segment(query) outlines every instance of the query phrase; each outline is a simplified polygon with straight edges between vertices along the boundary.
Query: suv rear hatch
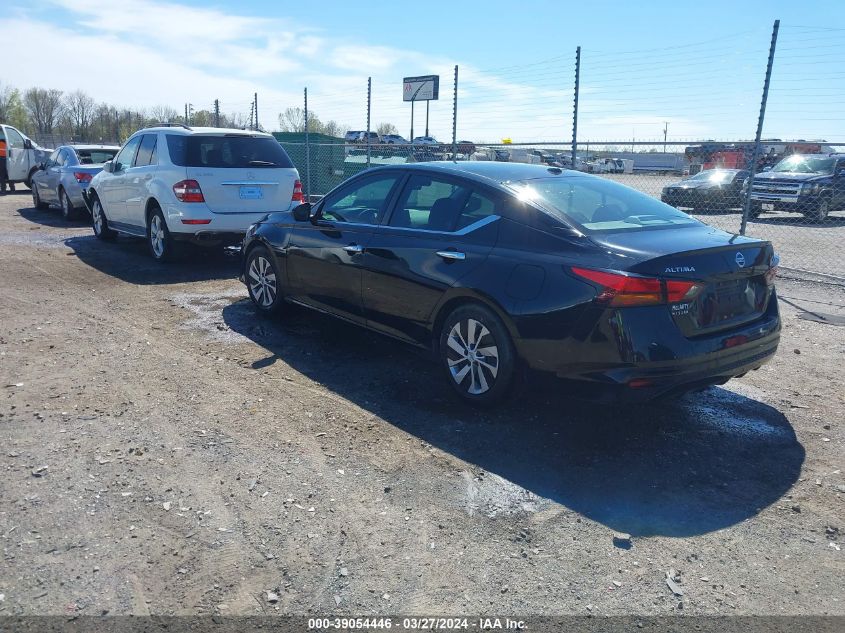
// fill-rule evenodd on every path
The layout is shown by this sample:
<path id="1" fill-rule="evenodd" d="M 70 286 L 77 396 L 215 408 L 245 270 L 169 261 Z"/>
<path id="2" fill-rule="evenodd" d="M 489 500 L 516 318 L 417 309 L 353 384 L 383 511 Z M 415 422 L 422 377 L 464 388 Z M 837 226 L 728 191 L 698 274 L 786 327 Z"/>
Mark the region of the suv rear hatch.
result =
<path id="1" fill-rule="evenodd" d="M 218 134 L 183 135 L 166 134 L 167 144 L 172 164 L 186 167 L 186 179 L 198 181 L 209 210 L 214 213 L 234 214 L 241 213 L 266 213 L 288 210 L 291 205 L 295 183 L 298 179 L 298 173 L 285 151 L 274 138 L 264 135 L 224 133 Z"/>
<path id="2" fill-rule="evenodd" d="M 640 261 L 626 267 L 626 272 L 658 278 L 665 282 L 676 280 L 694 281 L 698 284 L 691 296 L 667 306 L 674 322 L 686 337 L 694 337 L 728 329 L 756 320 L 766 312 L 770 295 L 767 276 L 772 268 L 775 257 L 771 243 L 730 234 L 704 225 L 664 230 L 629 232 L 590 236 L 596 242 Z"/>

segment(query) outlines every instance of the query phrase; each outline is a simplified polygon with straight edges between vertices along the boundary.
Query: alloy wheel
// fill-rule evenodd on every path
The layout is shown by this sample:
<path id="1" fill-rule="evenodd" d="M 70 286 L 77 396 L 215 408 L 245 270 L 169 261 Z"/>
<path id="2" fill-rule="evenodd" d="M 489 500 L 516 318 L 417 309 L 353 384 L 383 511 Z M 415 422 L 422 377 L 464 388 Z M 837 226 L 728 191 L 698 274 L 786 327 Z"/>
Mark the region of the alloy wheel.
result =
<path id="1" fill-rule="evenodd" d="M 100 235 L 103 230 L 103 223 L 102 208 L 99 200 L 95 200 L 93 207 L 92 218 L 94 231 L 96 235 Z"/>
<path id="2" fill-rule="evenodd" d="M 67 220 L 71 219 L 73 214 L 73 210 L 68 197 L 66 193 L 62 192 L 60 196 L 61 202 L 61 207 L 63 218 Z"/>
<path id="3" fill-rule="evenodd" d="M 165 249 L 165 230 L 160 216 L 156 214 L 152 217 L 150 225 L 150 242 L 152 250 L 157 259 L 163 256 Z"/>
<path id="4" fill-rule="evenodd" d="M 258 255 L 251 260 L 248 274 L 249 278 L 249 285 L 252 296 L 259 305 L 264 308 L 270 308 L 276 300 L 277 290 L 276 276 L 271 264 L 263 255 Z"/>
<path id="5" fill-rule="evenodd" d="M 469 318 L 454 325 L 450 331 L 447 340 L 447 360 L 452 378 L 463 390 L 472 395 L 484 394 L 492 388 L 499 371 L 499 349 L 491 332 L 479 321 Z"/>

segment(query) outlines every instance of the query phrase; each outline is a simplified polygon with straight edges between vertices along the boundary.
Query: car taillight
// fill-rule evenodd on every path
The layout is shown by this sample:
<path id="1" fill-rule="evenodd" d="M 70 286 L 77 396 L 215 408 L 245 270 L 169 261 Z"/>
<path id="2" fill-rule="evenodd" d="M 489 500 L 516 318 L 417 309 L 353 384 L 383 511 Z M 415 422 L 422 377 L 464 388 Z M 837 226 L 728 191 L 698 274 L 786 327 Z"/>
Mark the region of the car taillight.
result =
<path id="1" fill-rule="evenodd" d="M 301 180 L 296 180 L 294 184 L 292 199 L 293 202 L 304 202 L 304 195 Z"/>
<path id="2" fill-rule="evenodd" d="M 766 283 L 768 287 L 773 287 L 778 271 L 780 258 L 776 255 L 774 255 L 770 263 L 770 268 L 766 271 L 765 276 Z"/>
<path id="3" fill-rule="evenodd" d="M 205 202 L 204 197 L 199 184 L 196 180 L 189 179 L 180 181 L 173 185 L 173 191 L 177 199 L 182 202 Z"/>
<path id="4" fill-rule="evenodd" d="M 654 305 L 668 303 L 676 303 L 680 301 L 692 299 L 702 287 L 698 283 L 690 281 L 671 280 L 664 282 L 656 278 L 636 277 L 615 273 L 572 267 L 573 273 L 598 285 L 600 289 L 595 301 L 616 307 Z"/>
<path id="5" fill-rule="evenodd" d="M 73 173 L 75 180 L 80 184 L 90 183 L 92 179 L 92 174 L 84 172 L 75 172 Z"/>

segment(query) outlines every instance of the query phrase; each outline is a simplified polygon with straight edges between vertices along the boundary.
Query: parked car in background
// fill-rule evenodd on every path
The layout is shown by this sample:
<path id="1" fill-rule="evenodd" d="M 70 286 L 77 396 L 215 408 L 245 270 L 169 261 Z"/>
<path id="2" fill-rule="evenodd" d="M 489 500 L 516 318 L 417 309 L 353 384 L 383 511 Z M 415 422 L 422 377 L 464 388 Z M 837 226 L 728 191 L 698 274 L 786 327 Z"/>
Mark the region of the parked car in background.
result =
<path id="1" fill-rule="evenodd" d="M 431 136 L 418 136 L 413 139 L 412 144 L 417 145 L 425 145 L 436 146 L 441 144 L 433 137 Z"/>
<path id="2" fill-rule="evenodd" d="M 543 150 L 533 149 L 528 149 L 527 152 L 532 155 L 536 156 L 539 160 L 539 162 L 547 165 L 554 166 L 560 166 L 555 156 Z"/>
<path id="3" fill-rule="evenodd" d="M 795 154 L 785 158 L 768 170 L 755 175 L 752 189 L 749 214 L 754 219 L 764 212 L 777 211 L 798 212 L 815 221 L 825 221 L 831 211 L 845 210 L 845 153 L 829 154 Z"/>
<path id="4" fill-rule="evenodd" d="M 239 244 L 249 226 L 269 213 L 287 210 L 304 199 L 298 173 L 284 149 L 270 134 L 248 130 L 178 126 L 160 126 L 141 130 L 132 135 L 113 160 L 106 162 L 101 172 L 94 176 L 85 197 L 92 216 L 94 233 L 99 239 L 110 240 L 120 233 L 146 238 L 153 259 L 166 261 L 176 253 L 180 241 L 209 246 Z"/>
<path id="5" fill-rule="evenodd" d="M 509 152 L 505 149 L 499 148 L 494 148 L 495 158 L 494 160 L 500 162 L 510 162 L 510 156 Z"/>
<path id="6" fill-rule="evenodd" d="M 56 149 L 31 178 L 31 187 L 34 207 L 44 209 L 51 205 L 59 206 L 65 220 L 75 219 L 79 210 L 86 208 L 83 195 L 94 175 L 101 171 L 104 163 L 113 159 L 119 150 L 120 146 L 94 145 L 65 145 Z"/>
<path id="7" fill-rule="evenodd" d="M 372 145 L 381 143 L 381 140 L 377 132 L 371 131 L 369 133 L 366 131 L 348 131 L 345 136 L 345 142 L 352 144 L 366 144 L 368 136 L 369 134 L 370 144 Z"/>
<path id="8" fill-rule="evenodd" d="M 610 180 L 547 166 L 466 161 L 380 167 L 358 174 L 327 194 L 320 202 L 270 215 L 250 227 L 243 243 L 242 279 L 255 306 L 260 313 L 278 312 L 291 302 L 325 312 L 433 352 L 445 379 L 460 397 L 471 404 L 490 405 L 502 400 L 520 380 L 523 366 L 573 381 L 582 395 L 638 401 L 724 383 L 764 364 L 776 351 L 781 326 L 773 283 L 778 260 L 769 242 L 719 231 L 645 194 Z"/>
<path id="9" fill-rule="evenodd" d="M 13 183 L 23 183 L 28 187 L 30 186 L 32 175 L 38 171 L 40 165 L 47 160 L 52 150 L 41 147 L 24 134 L 10 125 L 0 123 L 0 137 L 6 141 L 7 149 L 6 164 L 9 181 Z"/>
<path id="10" fill-rule="evenodd" d="M 381 142 L 385 144 L 394 144 L 407 145 L 408 141 L 400 135 L 396 134 L 386 134 L 381 136 Z"/>
<path id="11" fill-rule="evenodd" d="M 661 193 L 661 200 L 677 208 L 690 208 L 696 210 L 721 210 L 742 207 L 742 197 L 741 192 L 743 184 L 749 174 L 747 170 L 727 169 L 712 169 L 701 171 L 692 176 L 664 187 Z"/>
<path id="12" fill-rule="evenodd" d="M 346 143 L 356 143 L 360 141 L 365 131 L 357 130 L 351 130 L 346 132 L 344 139 Z"/>
<path id="13" fill-rule="evenodd" d="M 462 140 L 458 140 L 456 146 L 458 152 L 467 156 L 469 156 L 476 151 L 476 145 L 472 141 Z"/>

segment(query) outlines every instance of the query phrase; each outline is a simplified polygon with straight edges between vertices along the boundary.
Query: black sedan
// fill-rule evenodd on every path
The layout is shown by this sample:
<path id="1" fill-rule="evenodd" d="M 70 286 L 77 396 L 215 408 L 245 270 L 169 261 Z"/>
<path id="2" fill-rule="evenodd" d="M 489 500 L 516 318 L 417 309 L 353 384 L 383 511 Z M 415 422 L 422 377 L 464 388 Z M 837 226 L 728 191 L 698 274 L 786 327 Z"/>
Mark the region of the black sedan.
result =
<path id="1" fill-rule="evenodd" d="M 578 383 L 580 393 L 638 401 L 721 383 L 762 365 L 776 352 L 781 324 L 773 285 L 777 259 L 769 242 L 733 235 L 711 227 L 653 198 L 607 179 L 547 166 L 488 162 L 441 162 L 370 169 L 341 184 L 315 205 L 304 204 L 289 212 L 274 213 L 250 228 L 243 244 L 243 280 L 259 313 L 277 312 L 290 302 L 325 312 L 432 351 L 453 388 L 466 400 L 478 404 L 493 404 L 507 395 L 526 369 L 549 372 Z"/>
<path id="2" fill-rule="evenodd" d="M 742 185 L 749 174 L 748 170 L 726 169 L 711 169 L 702 171 L 688 178 L 669 185 L 662 190 L 661 197 L 662 201 L 677 208 L 691 208 L 697 210 L 722 210 L 741 207 L 742 203 L 741 194 Z"/>

